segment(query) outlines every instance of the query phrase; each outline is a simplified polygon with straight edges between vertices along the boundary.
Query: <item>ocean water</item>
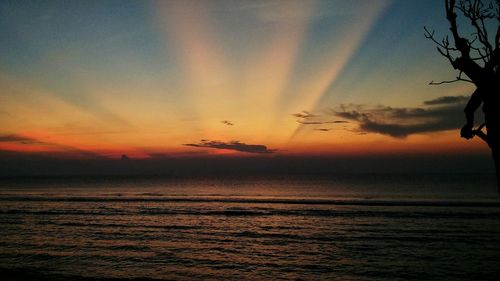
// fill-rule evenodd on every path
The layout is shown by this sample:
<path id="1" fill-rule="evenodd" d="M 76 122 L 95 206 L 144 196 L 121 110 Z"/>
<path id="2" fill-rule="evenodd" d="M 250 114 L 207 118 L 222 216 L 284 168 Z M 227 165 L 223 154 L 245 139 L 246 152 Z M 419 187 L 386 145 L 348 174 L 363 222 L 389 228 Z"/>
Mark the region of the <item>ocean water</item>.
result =
<path id="1" fill-rule="evenodd" d="M 100 178 L 0 179 L 0 279 L 5 280 L 497 280 L 500 275 L 500 202 L 493 175 L 339 175 L 326 178 L 310 177 L 170 179 L 152 178 Z"/>

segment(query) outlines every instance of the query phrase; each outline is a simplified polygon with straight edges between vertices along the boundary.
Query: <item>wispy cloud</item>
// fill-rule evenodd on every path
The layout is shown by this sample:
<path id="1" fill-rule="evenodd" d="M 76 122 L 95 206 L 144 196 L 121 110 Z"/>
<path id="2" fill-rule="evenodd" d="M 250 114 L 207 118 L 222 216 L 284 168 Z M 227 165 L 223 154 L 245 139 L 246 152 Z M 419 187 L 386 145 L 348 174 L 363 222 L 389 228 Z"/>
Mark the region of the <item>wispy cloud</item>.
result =
<path id="1" fill-rule="evenodd" d="M 331 116 L 327 116 L 320 114 L 312 113 L 304 110 L 303 112 L 292 114 L 292 116 L 296 117 L 298 123 L 306 125 L 313 125 L 332 124 L 337 124 L 348 123 L 348 121 L 344 120 L 331 120 Z"/>
<path id="2" fill-rule="evenodd" d="M 435 99 L 423 102 L 424 105 L 440 105 L 459 104 L 464 104 L 468 101 L 469 97 L 465 96 L 442 96 L 444 97 L 439 97 Z"/>
<path id="3" fill-rule="evenodd" d="M 28 137 L 23 136 L 14 134 L 10 134 L 8 135 L 0 135 L 0 143 L 5 142 L 10 142 L 24 144 L 47 144 L 47 143 Z"/>
<path id="4" fill-rule="evenodd" d="M 265 145 L 257 144 L 247 144 L 237 141 L 226 142 L 206 140 L 202 140 L 198 143 L 190 144 L 182 144 L 186 146 L 205 148 L 224 149 L 250 153 L 264 154 L 268 154 L 276 152 L 278 150 L 272 149 L 268 149 Z"/>
<path id="5" fill-rule="evenodd" d="M 331 111 L 332 115 L 356 122 L 358 123 L 360 132 L 373 133 L 378 133 L 391 136 L 397 138 L 403 138 L 413 134 L 437 132 L 459 128 L 463 121 L 462 111 L 467 98 L 462 96 L 447 96 L 423 102 L 424 107 L 406 107 L 374 106 L 357 105 L 353 104 L 346 105 L 342 105 L 338 108 Z"/>
<path id="6" fill-rule="evenodd" d="M 313 125 L 330 124 L 339 124 L 348 123 L 348 121 L 341 120 L 329 121 L 303 121 L 299 120 L 296 122 L 306 125 Z"/>
<path id="7" fill-rule="evenodd" d="M 302 112 L 293 114 L 291 115 L 298 118 L 312 118 L 317 117 L 320 115 L 313 114 L 308 111 L 304 110 Z"/>
<path id="8" fill-rule="evenodd" d="M 103 158 L 99 154 L 89 151 L 84 150 L 74 147 L 66 145 L 50 142 L 45 141 L 31 137 L 17 134 L 5 134 L 0 136 L 0 145 L 3 143 L 13 143 L 18 145 L 22 145 L 27 147 L 32 146 L 41 146 L 50 147 L 53 152 L 59 152 L 73 156 L 79 157 L 90 158 Z M 0 152 L 4 149 L 0 147 Z"/>

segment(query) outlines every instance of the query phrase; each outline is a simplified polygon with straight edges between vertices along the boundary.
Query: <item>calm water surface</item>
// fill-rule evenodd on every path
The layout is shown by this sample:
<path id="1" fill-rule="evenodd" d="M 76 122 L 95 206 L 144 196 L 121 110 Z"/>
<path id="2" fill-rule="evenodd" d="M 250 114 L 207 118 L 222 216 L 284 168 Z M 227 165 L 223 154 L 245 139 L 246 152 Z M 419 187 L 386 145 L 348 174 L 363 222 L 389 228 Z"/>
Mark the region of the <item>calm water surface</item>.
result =
<path id="1" fill-rule="evenodd" d="M 0 180 L 0 274 L 14 280 L 32 279 L 49 280 L 159 279 L 164 280 L 383 280 L 496 280 L 500 274 L 500 203 L 492 175 L 350 175 L 325 178 L 206 179 L 188 180 L 142 179 L 62 179 Z"/>

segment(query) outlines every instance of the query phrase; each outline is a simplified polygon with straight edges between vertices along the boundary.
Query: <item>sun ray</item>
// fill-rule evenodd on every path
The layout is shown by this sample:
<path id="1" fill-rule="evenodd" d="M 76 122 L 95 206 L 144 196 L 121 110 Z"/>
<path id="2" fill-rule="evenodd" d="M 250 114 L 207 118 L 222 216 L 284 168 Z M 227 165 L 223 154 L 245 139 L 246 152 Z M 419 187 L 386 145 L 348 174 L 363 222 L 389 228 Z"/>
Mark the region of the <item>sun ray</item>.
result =
<path id="1" fill-rule="evenodd" d="M 180 61 L 180 67 L 183 72 L 180 76 L 183 84 L 179 90 L 185 95 L 199 118 L 202 129 L 209 133 L 208 127 L 207 104 L 210 99 L 215 99 L 218 94 L 214 89 L 224 82 L 228 79 L 228 74 L 225 59 L 220 45 L 217 39 L 217 33 L 213 21 L 210 16 L 209 5 L 211 3 L 204 1 L 189 1 L 163 1 L 158 4 L 158 11 L 164 32 L 168 38 L 168 42 L 173 43 L 174 47 L 174 51 Z"/>
<path id="2" fill-rule="evenodd" d="M 349 30 L 344 32 L 342 38 L 335 38 L 330 41 L 333 51 L 324 56 L 320 64 L 315 67 L 317 71 L 306 80 L 297 90 L 298 96 L 292 101 L 288 107 L 289 112 L 296 112 L 302 110 L 313 110 L 317 104 L 327 92 L 328 88 L 334 83 L 338 76 L 348 63 L 365 37 L 367 36 L 378 18 L 387 6 L 390 1 L 379 1 L 375 2 L 371 2 L 364 6 L 360 13 L 355 16 L 355 23 Z M 303 125 L 299 124 L 295 128 L 288 140 L 289 144 L 301 131 Z"/>

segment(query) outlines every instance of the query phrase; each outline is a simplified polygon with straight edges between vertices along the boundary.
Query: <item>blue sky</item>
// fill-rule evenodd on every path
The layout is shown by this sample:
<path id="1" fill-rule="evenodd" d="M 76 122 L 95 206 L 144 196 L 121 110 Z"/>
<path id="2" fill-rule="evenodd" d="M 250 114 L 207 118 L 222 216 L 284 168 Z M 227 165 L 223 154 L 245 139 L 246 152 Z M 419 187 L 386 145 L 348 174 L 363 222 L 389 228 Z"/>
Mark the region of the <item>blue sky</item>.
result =
<path id="1" fill-rule="evenodd" d="M 197 143 L 201 140 L 258 144 L 289 153 L 345 153 L 363 153 L 375 147 L 382 152 L 391 153 L 391 149 L 410 152 L 439 150 L 444 146 L 457 150 L 470 149 L 484 154 L 482 143 L 460 141 L 456 130 L 463 124 L 459 105 L 445 105 L 457 110 L 456 115 L 440 117 L 437 113 L 453 111 L 424 107 L 424 102 L 444 96 L 465 96 L 474 89 L 468 84 L 429 86 L 430 80 L 447 80 L 456 75 L 447 61 L 438 54 L 433 43 L 425 39 L 423 27 L 427 26 L 444 35 L 447 29 L 442 1 L 355 1 L 3 1 L 0 5 L 0 33 L 3 39 L 0 45 L 0 112 L 3 116 L 0 131 L 3 136 L 15 135 L 38 140 L 37 146 L 5 141 L 0 143 L 2 150 L 57 150 L 60 145 L 107 156 L 120 155 L 123 151 L 142 158 L 154 152 L 173 153 L 200 151 L 199 147 L 182 145 Z M 408 125 L 425 122 L 437 125 L 427 131 L 423 129 L 396 137 L 383 131 L 364 131 L 360 120 L 338 120 L 346 108 L 370 112 L 380 122 Z M 391 110 L 377 116 L 374 109 L 387 107 L 407 110 L 422 109 L 430 114 L 419 118 L 397 119 Z M 292 115 L 304 111 L 311 113 L 315 124 L 306 124 Z M 223 150 L 201 147 L 212 153 L 227 153 Z"/>

